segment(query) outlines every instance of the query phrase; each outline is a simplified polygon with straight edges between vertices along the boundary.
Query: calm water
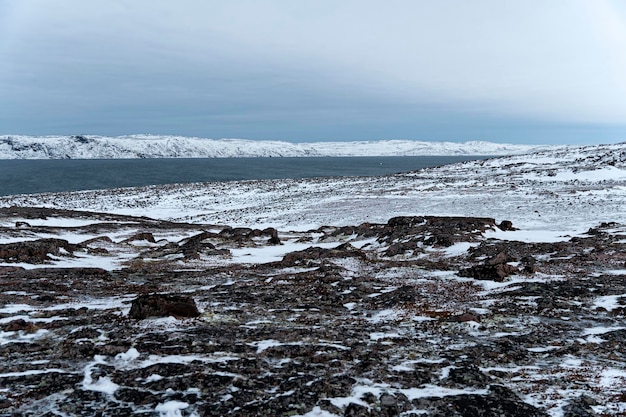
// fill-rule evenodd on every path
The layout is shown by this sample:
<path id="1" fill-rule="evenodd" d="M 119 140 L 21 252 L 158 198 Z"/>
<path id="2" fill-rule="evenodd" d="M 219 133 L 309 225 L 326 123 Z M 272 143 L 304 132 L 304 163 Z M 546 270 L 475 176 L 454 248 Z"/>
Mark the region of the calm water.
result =
<path id="1" fill-rule="evenodd" d="M 113 160 L 0 160 L 0 195 L 7 195 L 114 188 L 119 187 L 181 183 L 260 179 L 275 179 L 335 176 L 357 176 L 382 175 L 403 172 L 468 160 L 485 158 L 478 156 L 420 156 L 416 157 L 346 157 L 294 158 L 222 158 L 200 159 L 135 159 Z"/>

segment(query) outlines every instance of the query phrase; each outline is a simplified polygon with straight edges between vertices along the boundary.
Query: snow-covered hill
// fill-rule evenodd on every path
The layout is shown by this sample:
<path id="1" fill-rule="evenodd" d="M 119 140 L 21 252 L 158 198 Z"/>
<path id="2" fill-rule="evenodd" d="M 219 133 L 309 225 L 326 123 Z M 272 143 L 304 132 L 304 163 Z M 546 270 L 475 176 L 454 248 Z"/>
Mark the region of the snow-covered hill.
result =
<path id="1" fill-rule="evenodd" d="M 409 173 L 378 177 L 349 177 L 184 184 L 64 193 L 0 197 L 0 207 L 17 206 L 35 206 L 111 212 L 120 214 L 143 215 L 161 219 L 252 227 L 269 226 L 285 229 L 308 227 L 313 228 L 326 224 L 347 225 L 361 221 L 384 222 L 390 217 L 408 215 L 440 215 L 494 217 L 499 220 L 510 219 L 525 230 L 559 230 L 564 234 L 584 230 L 600 222 L 618 222 L 626 224 L 626 144 L 573 146 L 425 169 Z"/>
<path id="2" fill-rule="evenodd" d="M 303 157 L 336 156 L 408 156 L 431 155 L 507 155 L 524 153 L 541 147 L 536 146 L 492 143 L 481 141 L 473 141 L 460 143 L 448 142 L 430 142 L 403 140 L 295 143 L 280 141 L 259 141 L 239 139 L 212 139 L 170 136 L 136 135 L 113 137 L 91 136 L 27 136 L 5 135 L 0 137 L 0 159 L 116 159 L 139 158 L 201 158 L 224 157 Z"/>

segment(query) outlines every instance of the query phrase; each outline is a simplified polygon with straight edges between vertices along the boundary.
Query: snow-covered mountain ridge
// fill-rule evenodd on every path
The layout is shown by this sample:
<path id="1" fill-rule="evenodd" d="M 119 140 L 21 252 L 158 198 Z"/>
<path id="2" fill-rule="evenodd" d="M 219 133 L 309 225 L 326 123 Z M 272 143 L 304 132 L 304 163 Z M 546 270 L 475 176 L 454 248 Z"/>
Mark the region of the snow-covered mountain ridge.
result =
<path id="1" fill-rule="evenodd" d="M 410 156 L 433 155 L 507 155 L 524 153 L 535 150 L 548 148 L 544 146 L 505 144 L 480 141 L 471 141 L 459 143 L 451 142 L 431 142 L 403 140 L 292 143 L 283 141 L 232 139 L 211 139 L 175 136 L 135 135 L 114 137 L 94 136 L 34 136 L 2 135 L 0 139 L 0 159 L 121 159 L 144 158 L 203 158 L 226 157 L 323 157 L 360 156 Z"/>

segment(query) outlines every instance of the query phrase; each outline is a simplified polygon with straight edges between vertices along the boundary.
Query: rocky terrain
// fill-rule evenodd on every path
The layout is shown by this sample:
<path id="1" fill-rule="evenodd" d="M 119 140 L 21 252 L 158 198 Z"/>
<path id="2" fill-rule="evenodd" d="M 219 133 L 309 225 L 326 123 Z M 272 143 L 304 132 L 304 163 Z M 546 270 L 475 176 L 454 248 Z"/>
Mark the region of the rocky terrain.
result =
<path id="1" fill-rule="evenodd" d="M 479 217 L 399 216 L 384 222 L 322 227 L 296 231 L 160 220 L 116 214 L 45 208 L 7 207 L 0 210 L 0 416 L 141 415 L 170 416 L 594 416 L 626 414 L 626 321 L 626 224 L 598 223 L 577 235 L 555 235 L 548 241 L 529 241 L 515 222 Z"/>
<path id="2" fill-rule="evenodd" d="M 566 148 L 471 162 L 382 177 L 337 178 L 172 185 L 109 190 L 1 197 L 0 205 L 0 415 L 45 416 L 105 415 L 204 416 L 560 416 L 564 417 L 626 415 L 625 315 L 626 299 L 626 144 Z"/>

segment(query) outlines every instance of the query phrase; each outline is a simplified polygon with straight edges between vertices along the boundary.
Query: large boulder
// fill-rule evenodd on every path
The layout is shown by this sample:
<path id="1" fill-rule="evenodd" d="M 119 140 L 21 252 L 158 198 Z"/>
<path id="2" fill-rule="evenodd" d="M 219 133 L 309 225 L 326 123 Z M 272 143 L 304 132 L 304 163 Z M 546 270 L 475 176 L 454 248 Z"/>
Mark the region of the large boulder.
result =
<path id="1" fill-rule="evenodd" d="M 200 315 L 194 300 L 190 297 L 181 295 L 169 294 L 144 294 L 133 300 L 129 314 L 129 317 L 135 319 L 145 319 L 149 317 L 166 317 L 171 316 L 178 317 L 196 317 Z"/>
<path id="2" fill-rule="evenodd" d="M 482 264 L 459 270 L 458 274 L 459 276 L 473 278 L 479 280 L 490 280 L 498 282 L 502 282 L 506 277 L 520 271 L 517 267 L 506 263 L 512 260 L 504 253 L 502 252 L 493 257 Z"/>
<path id="3" fill-rule="evenodd" d="M 343 259 L 351 257 L 365 260 L 366 256 L 364 252 L 348 243 L 345 243 L 333 248 L 310 247 L 300 251 L 291 252 L 284 255 L 283 260 L 278 263 L 282 267 L 307 266 L 318 263 L 321 260 L 331 258 L 341 258 Z"/>
<path id="4" fill-rule="evenodd" d="M 46 239 L 40 239 L 32 241 L 17 242 L 4 244 L 0 244 L 0 261 L 15 263 L 21 262 L 35 264 L 42 264 L 51 260 L 49 255 L 60 256 L 72 256 L 74 251 L 81 249 L 81 245 L 70 244 L 67 240 L 51 238 Z"/>

